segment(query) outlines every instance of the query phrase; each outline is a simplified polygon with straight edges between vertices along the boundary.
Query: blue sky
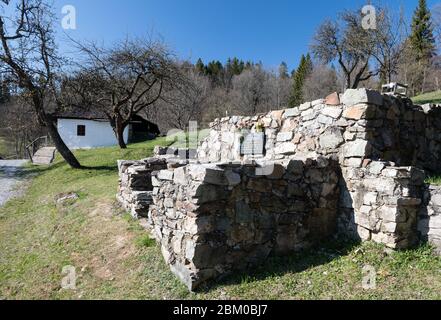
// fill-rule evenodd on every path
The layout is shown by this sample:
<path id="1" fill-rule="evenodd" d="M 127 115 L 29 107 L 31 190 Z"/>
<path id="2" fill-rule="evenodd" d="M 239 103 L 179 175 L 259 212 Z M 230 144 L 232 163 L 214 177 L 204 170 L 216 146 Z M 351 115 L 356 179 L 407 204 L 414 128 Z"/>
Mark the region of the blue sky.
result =
<path id="1" fill-rule="evenodd" d="M 283 61 L 287 62 L 290 69 L 296 67 L 300 56 L 308 51 L 308 47 L 315 30 L 324 19 L 335 17 L 337 13 L 345 9 L 357 8 L 367 3 L 367 0 L 306 0 L 302 1 L 288 0 L 147 0 L 55 0 L 58 16 L 62 18 L 61 7 L 66 4 L 75 5 L 77 12 L 77 30 L 67 32 L 71 36 L 80 40 L 94 40 L 106 45 L 130 35 L 142 36 L 151 33 L 161 36 L 164 40 L 180 58 L 195 61 L 200 57 L 205 61 L 214 60 L 225 61 L 228 57 L 236 56 L 243 60 L 262 61 L 267 68 L 275 68 Z M 384 0 L 380 2 L 386 5 L 397 12 L 402 5 L 409 19 L 417 4 L 418 0 Z M 66 42 L 59 45 L 63 51 L 69 51 L 70 47 Z M 440 0 L 428 0 L 429 7 L 434 6 Z"/>

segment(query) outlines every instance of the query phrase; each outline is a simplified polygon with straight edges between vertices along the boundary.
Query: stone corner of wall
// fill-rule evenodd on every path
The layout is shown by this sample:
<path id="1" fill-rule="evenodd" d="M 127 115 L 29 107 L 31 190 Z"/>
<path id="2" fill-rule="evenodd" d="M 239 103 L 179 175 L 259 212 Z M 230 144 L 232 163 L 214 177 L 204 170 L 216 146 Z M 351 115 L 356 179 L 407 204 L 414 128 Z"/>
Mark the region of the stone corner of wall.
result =
<path id="1" fill-rule="evenodd" d="M 431 243 L 434 247 L 436 252 L 441 256 L 441 186 L 439 185 L 427 184 L 426 187 L 423 200 L 424 204 L 421 209 L 418 224 L 418 231 L 422 240 Z"/>

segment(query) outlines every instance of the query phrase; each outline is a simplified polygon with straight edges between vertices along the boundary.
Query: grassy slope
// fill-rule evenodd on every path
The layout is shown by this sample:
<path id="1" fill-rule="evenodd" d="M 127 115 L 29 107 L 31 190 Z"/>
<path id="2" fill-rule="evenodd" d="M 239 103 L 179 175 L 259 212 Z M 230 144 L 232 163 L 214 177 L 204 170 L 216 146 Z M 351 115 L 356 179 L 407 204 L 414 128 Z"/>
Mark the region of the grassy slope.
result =
<path id="1" fill-rule="evenodd" d="M 441 91 L 436 91 L 428 93 L 427 93 L 417 96 L 413 98 L 412 99 L 413 102 L 420 105 L 428 103 L 441 103 Z"/>
<path id="2" fill-rule="evenodd" d="M 139 159 L 149 155 L 155 144 L 166 144 L 163 139 L 154 142 L 131 145 L 127 151 L 111 148 L 77 152 L 77 156 L 83 164 L 94 168 L 79 171 L 68 168 L 59 158 L 51 168 L 29 169 L 29 174 L 38 174 L 29 185 L 26 198 L 13 200 L 0 210 L 0 298 L 61 299 L 172 299 L 263 298 L 306 299 L 311 298 L 334 299 L 360 298 L 364 299 L 381 298 L 441 298 L 441 259 L 433 256 L 429 247 L 424 247 L 411 251 L 387 253 L 382 246 L 369 243 L 361 245 L 351 245 L 343 243 L 329 243 L 326 247 L 285 258 L 272 258 L 266 264 L 254 271 L 235 275 L 197 294 L 190 294 L 171 273 L 163 261 L 159 248 L 149 240 L 139 225 L 118 209 L 114 200 L 117 184 L 116 159 Z M 377 289 L 368 291 L 361 289 L 362 267 L 367 264 L 374 266 L 378 272 Z M 75 265 L 78 277 L 76 290 L 64 290 L 60 288 L 62 267 L 68 265 Z M 58 193 L 76 191 L 80 196 L 79 200 L 61 207 L 54 206 L 54 198 Z"/>

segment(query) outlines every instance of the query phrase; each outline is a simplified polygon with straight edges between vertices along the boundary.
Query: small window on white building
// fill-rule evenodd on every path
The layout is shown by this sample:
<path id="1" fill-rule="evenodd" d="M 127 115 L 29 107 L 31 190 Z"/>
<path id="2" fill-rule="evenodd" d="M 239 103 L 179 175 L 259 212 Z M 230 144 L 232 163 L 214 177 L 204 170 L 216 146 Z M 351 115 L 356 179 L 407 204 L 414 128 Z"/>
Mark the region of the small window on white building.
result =
<path id="1" fill-rule="evenodd" d="M 86 136 L 86 126 L 84 125 L 78 125 L 77 128 L 77 136 Z"/>

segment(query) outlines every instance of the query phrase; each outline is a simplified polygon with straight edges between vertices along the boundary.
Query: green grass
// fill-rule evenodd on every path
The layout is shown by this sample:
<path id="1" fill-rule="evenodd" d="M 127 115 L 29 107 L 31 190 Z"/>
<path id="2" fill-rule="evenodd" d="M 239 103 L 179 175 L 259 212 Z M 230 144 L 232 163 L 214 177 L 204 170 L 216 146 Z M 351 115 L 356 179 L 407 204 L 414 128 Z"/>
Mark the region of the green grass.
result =
<path id="1" fill-rule="evenodd" d="M 321 247 L 283 258 L 274 257 L 253 271 L 239 273 L 204 288 L 199 293 L 189 293 L 169 270 L 162 257 L 160 248 L 148 236 L 136 221 L 132 220 L 126 212 L 121 212 L 115 201 L 117 178 L 116 159 L 141 159 L 150 155 L 155 144 L 167 145 L 165 137 L 154 141 L 132 145 L 126 150 L 111 148 L 80 151 L 76 153 L 81 163 L 90 169 L 72 171 L 59 157 L 52 167 L 27 168 L 27 174 L 36 175 L 28 184 L 26 197 L 13 200 L 0 209 L 0 298 L 13 299 L 411 299 L 441 299 L 441 258 L 433 256 L 431 247 L 426 246 L 413 250 L 390 253 L 383 246 L 371 243 L 354 244 L 337 241 L 331 241 Z M 377 289 L 365 291 L 362 286 L 362 267 L 371 264 L 377 271 Z M 76 290 L 61 289 L 62 268 L 69 265 L 74 266 L 77 274 Z M 78 200 L 56 206 L 54 200 L 57 194 L 75 192 L 80 195 Z"/>
<path id="2" fill-rule="evenodd" d="M 422 105 L 424 104 L 431 103 L 438 104 L 436 103 L 441 103 L 441 91 L 433 91 L 435 92 L 426 93 L 412 98 L 412 101 L 416 104 Z"/>
<path id="3" fill-rule="evenodd" d="M 431 176 L 433 177 L 429 177 L 426 181 L 426 183 L 429 183 L 435 185 L 441 185 L 441 176 Z"/>
<path id="4" fill-rule="evenodd" d="M 156 242 L 147 234 L 145 235 L 139 236 L 136 240 L 136 245 L 138 245 L 140 247 L 151 247 L 155 246 Z"/>

